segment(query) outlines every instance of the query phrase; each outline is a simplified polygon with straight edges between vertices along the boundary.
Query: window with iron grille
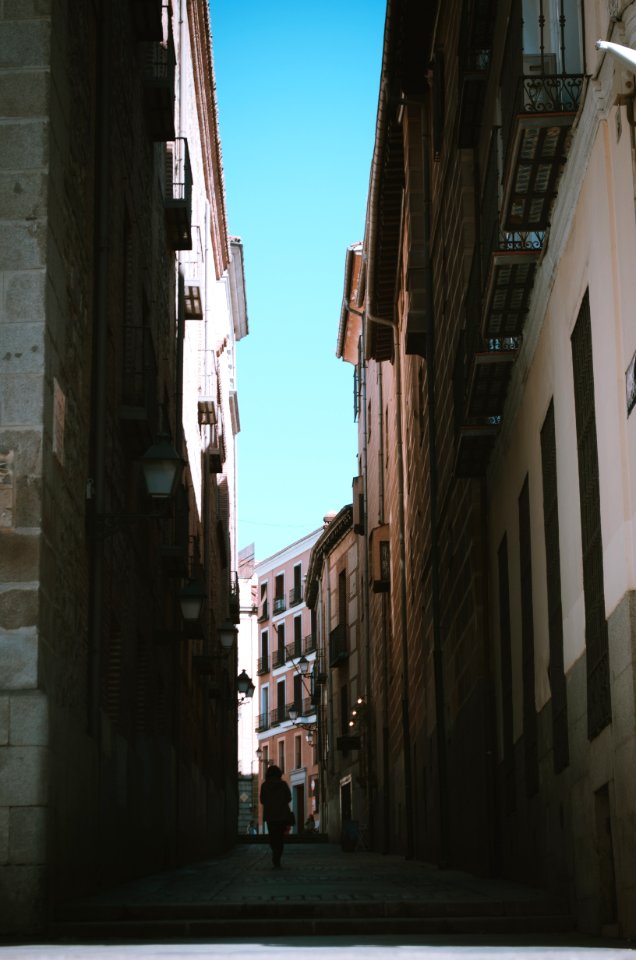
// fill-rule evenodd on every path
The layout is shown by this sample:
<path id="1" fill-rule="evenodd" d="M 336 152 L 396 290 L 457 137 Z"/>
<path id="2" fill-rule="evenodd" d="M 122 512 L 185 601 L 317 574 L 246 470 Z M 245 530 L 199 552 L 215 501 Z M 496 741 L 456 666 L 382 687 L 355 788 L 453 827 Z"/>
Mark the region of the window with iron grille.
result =
<path id="1" fill-rule="evenodd" d="M 505 809 L 507 813 L 513 812 L 516 806 L 515 795 L 515 778 L 513 732 L 512 664 L 511 646 L 510 609 L 507 536 L 503 536 L 498 553 L 499 609 L 502 719 L 504 786 Z"/>
<path id="2" fill-rule="evenodd" d="M 529 797 L 534 795 L 538 789 L 538 773 L 537 720 L 535 694 L 535 672 L 531 537 L 528 476 L 526 476 L 518 502 L 521 594 L 522 662 L 524 755 L 526 792 Z"/>
<path id="3" fill-rule="evenodd" d="M 591 325 L 589 295 L 586 291 L 571 339 L 573 366 L 579 477 L 581 527 L 583 558 L 583 579 L 586 625 L 586 642 L 588 738 L 593 740 L 611 721 L 611 712 L 607 623 L 605 615 L 604 583 L 597 439 L 595 417 Z"/>
<path id="4" fill-rule="evenodd" d="M 543 489 L 543 500 L 546 564 L 549 644 L 549 675 L 552 703 L 553 764 L 556 774 L 569 765 L 569 752 L 566 679 L 564 669 L 563 644 L 563 627 L 561 593 L 559 529 L 555 424 L 553 403 L 551 401 L 541 432 L 541 446 Z"/>

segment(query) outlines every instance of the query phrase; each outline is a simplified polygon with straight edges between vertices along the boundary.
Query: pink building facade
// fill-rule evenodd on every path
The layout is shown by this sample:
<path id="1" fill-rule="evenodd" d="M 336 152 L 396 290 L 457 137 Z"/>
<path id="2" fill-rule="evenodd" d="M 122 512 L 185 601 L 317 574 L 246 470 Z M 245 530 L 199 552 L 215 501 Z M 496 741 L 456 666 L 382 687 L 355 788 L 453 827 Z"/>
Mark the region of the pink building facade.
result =
<path id="1" fill-rule="evenodd" d="M 280 767 L 292 793 L 292 806 L 296 819 L 295 833 L 302 831 L 307 820 L 311 815 L 318 826 L 320 821 L 320 798 L 317 743 L 316 679 L 318 675 L 315 642 L 310 611 L 304 602 L 304 588 L 312 547 L 322 532 L 320 528 L 261 562 L 255 568 L 257 579 L 258 713 L 256 719 L 258 774 L 259 789 L 268 766 L 274 764 Z M 264 832 L 262 810 L 259 806 L 258 830 Z"/>

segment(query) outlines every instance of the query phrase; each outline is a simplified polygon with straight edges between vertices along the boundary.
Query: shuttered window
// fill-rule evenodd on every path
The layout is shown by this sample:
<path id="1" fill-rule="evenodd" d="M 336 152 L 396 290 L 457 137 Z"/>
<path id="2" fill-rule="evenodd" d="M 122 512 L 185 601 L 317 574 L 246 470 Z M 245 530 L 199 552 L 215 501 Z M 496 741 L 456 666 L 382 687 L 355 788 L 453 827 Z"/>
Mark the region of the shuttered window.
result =
<path id="1" fill-rule="evenodd" d="M 605 611 L 598 455 L 595 417 L 591 325 L 589 294 L 586 292 L 571 339 L 573 364 L 578 459 L 586 633 L 588 738 L 593 740 L 611 720 L 608 642 L 608 635 Z"/>
<path id="2" fill-rule="evenodd" d="M 521 594 L 522 661 L 523 718 L 525 783 L 527 796 L 532 796 L 538 791 L 538 768 L 537 721 L 535 695 L 535 671 L 531 537 L 528 477 L 525 478 L 518 504 Z"/>

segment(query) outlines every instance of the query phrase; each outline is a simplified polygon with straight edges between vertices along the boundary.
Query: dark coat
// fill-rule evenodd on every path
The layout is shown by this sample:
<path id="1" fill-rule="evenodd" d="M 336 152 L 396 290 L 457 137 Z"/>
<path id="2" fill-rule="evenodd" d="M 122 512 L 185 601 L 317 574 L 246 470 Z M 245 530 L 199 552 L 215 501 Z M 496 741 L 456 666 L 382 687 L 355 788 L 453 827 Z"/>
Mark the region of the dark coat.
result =
<path id="1" fill-rule="evenodd" d="M 264 819 L 267 821 L 286 821 L 289 813 L 289 803 L 292 799 L 289 787 L 285 780 L 276 777 L 272 777 L 265 780 L 261 786 L 260 795 L 260 800 L 264 808 Z"/>

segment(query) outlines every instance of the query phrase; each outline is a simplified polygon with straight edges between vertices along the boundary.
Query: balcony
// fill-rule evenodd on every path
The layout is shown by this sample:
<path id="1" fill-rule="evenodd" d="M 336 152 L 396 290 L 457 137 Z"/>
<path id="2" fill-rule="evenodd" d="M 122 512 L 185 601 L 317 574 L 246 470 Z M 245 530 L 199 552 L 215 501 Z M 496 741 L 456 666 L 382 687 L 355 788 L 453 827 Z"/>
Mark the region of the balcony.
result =
<path id="1" fill-rule="evenodd" d="M 536 269 L 542 251 L 544 236 L 542 232 L 522 233 L 499 232 L 491 248 L 490 265 L 485 287 L 482 334 L 485 339 L 507 339 L 520 337 L 529 307 Z"/>
<path id="2" fill-rule="evenodd" d="M 549 225 L 550 213 L 570 146 L 572 126 L 577 113 L 584 77 L 580 75 L 542 75 L 521 77 L 514 106 L 504 181 L 504 197 L 502 205 L 502 223 L 507 231 L 545 231 Z"/>
<path id="3" fill-rule="evenodd" d="M 258 717 L 256 728 L 256 732 L 263 732 L 269 728 L 269 717 L 268 713 L 261 713 Z"/>
<path id="4" fill-rule="evenodd" d="M 144 111 L 149 135 L 154 142 L 174 141 L 175 135 L 174 112 L 175 71 L 176 61 L 171 27 L 168 21 L 166 40 L 142 42 Z"/>
<path id="5" fill-rule="evenodd" d="M 300 710 L 300 717 L 306 718 L 315 715 L 316 711 L 314 700 L 311 696 L 303 699 Z"/>
<path id="6" fill-rule="evenodd" d="M 261 606 L 257 620 L 257 622 L 261 622 L 265 621 L 269 618 L 268 609 L 268 604 L 267 600 L 264 600 Z"/>
<path id="7" fill-rule="evenodd" d="M 342 624 L 330 632 L 329 643 L 329 667 L 334 668 L 347 662 L 349 655 L 347 633 L 346 625 Z"/>
<path id="8" fill-rule="evenodd" d="M 302 656 L 302 645 L 300 641 L 295 641 L 286 646 L 286 660 L 290 661 L 301 656 Z"/>
<path id="9" fill-rule="evenodd" d="M 581 26 L 577 14 L 567 19 L 563 8 L 557 25 L 543 15 L 543 4 L 537 10 L 537 17 L 523 17 L 522 3 L 512 5 L 501 71 L 501 106 L 504 167 L 501 224 L 504 230 L 514 232 L 544 231 L 549 227 L 551 209 L 558 190 L 559 182 L 570 148 L 573 123 L 578 111 L 584 80 L 583 73 L 576 72 L 582 62 L 582 51 L 580 47 Z"/>
<path id="10" fill-rule="evenodd" d="M 168 243 L 173 250 L 192 250 L 191 212 L 192 200 L 192 177 L 187 139 L 182 137 L 167 143 L 165 157 L 166 161 L 164 185 L 164 201 L 165 219 Z"/>
<path id="11" fill-rule="evenodd" d="M 273 606 L 273 611 L 274 615 L 286 611 L 286 605 L 284 596 L 274 597 Z"/>
<path id="12" fill-rule="evenodd" d="M 257 662 L 257 675 L 262 676 L 270 672 L 270 668 L 269 655 L 266 655 L 259 658 Z"/>
<path id="13" fill-rule="evenodd" d="M 303 599 L 302 590 L 300 586 L 294 586 L 289 592 L 289 607 L 292 607 L 301 603 Z"/>
<path id="14" fill-rule="evenodd" d="M 288 719 L 288 707 L 284 704 L 280 704 L 270 712 L 270 726 L 273 727 L 277 726 L 284 722 Z"/>
<path id="15" fill-rule="evenodd" d="M 316 650 L 316 642 L 315 638 L 313 634 L 309 634 L 304 638 L 303 643 L 303 653 L 306 655 L 311 653 Z"/>
<path id="16" fill-rule="evenodd" d="M 275 669 L 280 667 L 284 665 L 286 657 L 285 654 L 285 648 L 283 647 L 275 650 L 272 655 L 272 668 Z"/>

